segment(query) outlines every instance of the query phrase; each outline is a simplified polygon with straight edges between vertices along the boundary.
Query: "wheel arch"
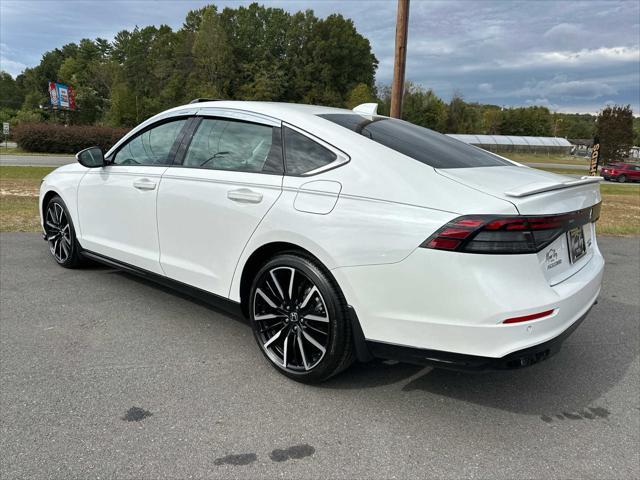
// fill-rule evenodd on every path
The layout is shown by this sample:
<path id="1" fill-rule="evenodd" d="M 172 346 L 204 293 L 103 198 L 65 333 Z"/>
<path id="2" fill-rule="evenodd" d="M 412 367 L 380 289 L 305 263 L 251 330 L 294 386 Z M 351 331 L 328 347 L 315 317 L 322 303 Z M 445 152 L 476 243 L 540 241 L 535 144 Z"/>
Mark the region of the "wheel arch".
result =
<path id="1" fill-rule="evenodd" d="M 51 199 L 55 196 L 61 196 L 58 192 L 52 189 L 50 189 L 42 196 L 42 200 L 41 207 L 44 212 L 44 209 Z"/>
<path id="2" fill-rule="evenodd" d="M 323 266 L 330 275 L 329 270 L 321 261 L 318 257 L 308 250 L 296 244 L 283 241 L 275 241 L 263 245 L 256 249 L 247 259 L 242 269 L 239 286 L 240 302 L 243 314 L 248 317 L 248 302 L 249 292 L 251 285 L 256 273 L 269 259 L 278 254 L 289 253 L 296 253 L 309 258 Z"/>

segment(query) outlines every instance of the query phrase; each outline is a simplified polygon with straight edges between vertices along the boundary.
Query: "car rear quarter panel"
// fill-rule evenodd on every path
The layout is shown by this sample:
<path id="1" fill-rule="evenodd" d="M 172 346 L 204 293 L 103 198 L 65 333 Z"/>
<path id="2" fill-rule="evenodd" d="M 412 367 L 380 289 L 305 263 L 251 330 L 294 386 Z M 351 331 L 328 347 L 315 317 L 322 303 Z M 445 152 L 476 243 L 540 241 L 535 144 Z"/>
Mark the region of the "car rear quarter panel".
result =
<path id="1" fill-rule="evenodd" d="M 456 214 L 426 208 L 340 194 L 335 206 L 329 213 L 319 214 L 300 211 L 294 207 L 298 189 L 285 188 L 279 199 L 260 224 L 246 246 L 239 260 L 231 287 L 230 296 L 233 300 L 239 300 L 240 275 L 249 256 L 262 246 L 274 242 L 287 242 L 298 246 L 310 252 L 329 269 L 346 266 L 395 263 L 405 258 L 435 230 L 456 216 Z M 321 192 L 308 192 L 305 194 L 322 196 Z"/>

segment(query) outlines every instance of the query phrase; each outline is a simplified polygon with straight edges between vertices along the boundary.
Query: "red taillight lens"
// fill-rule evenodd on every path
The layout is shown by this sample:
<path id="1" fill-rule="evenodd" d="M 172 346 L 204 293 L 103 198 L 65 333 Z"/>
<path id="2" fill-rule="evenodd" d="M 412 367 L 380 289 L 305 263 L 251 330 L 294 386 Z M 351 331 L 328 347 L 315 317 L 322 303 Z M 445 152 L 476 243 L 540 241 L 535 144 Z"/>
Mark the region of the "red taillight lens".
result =
<path id="1" fill-rule="evenodd" d="M 554 311 L 553 309 L 546 311 L 528 315 L 519 317 L 515 317 L 507 319 L 502 322 L 504 324 L 510 324 L 524 322 L 546 317 L 552 314 Z"/>
<path id="2" fill-rule="evenodd" d="M 501 254 L 535 253 L 546 247 L 563 233 L 570 229 L 598 220 L 600 211 L 600 203 L 590 208 L 564 214 L 539 216 L 509 216 L 499 217 L 484 215 L 474 215 L 459 217 L 446 224 L 425 241 L 420 247 L 427 248 L 472 253 Z"/>

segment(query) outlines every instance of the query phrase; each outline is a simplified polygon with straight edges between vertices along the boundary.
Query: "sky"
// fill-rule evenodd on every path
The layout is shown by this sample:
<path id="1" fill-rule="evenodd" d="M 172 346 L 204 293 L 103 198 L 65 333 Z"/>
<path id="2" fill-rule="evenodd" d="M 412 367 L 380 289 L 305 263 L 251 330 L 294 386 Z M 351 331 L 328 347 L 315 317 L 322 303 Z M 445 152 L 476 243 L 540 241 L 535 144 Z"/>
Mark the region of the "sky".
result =
<path id="1" fill-rule="evenodd" d="M 631 104 L 635 114 L 640 113 L 640 1 L 527 1 L 489 0 L 443 1 L 411 0 L 406 79 L 433 90 L 447 101 L 456 91 L 467 100 L 506 106 L 544 105 L 557 112 L 597 113 L 605 104 Z M 176 29 L 180 27 L 188 11 L 214 2 L 219 8 L 250 3 L 238 1 L 164 0 L 54 0 L 0 0 L 0 68 L 15 76 L 25 68 L 37 65 L 45 51 L 85 38 L 112 38 L 118 31 L 139 26 L 167 24 Z M 377 84 L 390 84 L 392 77 L 397 2 L 393 0 L 294 1 L 274 0 L 260 3 L 294 12 L 310 8 L 320 17 L 338 12 L 353 20 L 358 31 L 369 39 L 379 63 L 376 78 Z"/>

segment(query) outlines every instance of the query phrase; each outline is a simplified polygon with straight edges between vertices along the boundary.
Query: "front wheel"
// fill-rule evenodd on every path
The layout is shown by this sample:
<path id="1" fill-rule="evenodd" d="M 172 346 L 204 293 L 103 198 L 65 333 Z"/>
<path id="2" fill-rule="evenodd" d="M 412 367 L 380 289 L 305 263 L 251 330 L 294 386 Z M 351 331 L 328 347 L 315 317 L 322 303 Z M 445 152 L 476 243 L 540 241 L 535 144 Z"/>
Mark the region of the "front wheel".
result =
<path id="1" fill-rule="evenodd" d="M 256 276 L 251 289 L 249 310 L 251 323 L 255 338 L 264 355 L 273 366 L 286 376 L 305 383 L 315 383 L 325 380 L 348 367 L 353 361 L 353 344 L 346 302 L 337 285 L 322 266 L 311 260 L 296 254 L 282 254 L 273 258 L 262 267 Z"/>
<path id="2" fill-rule="evenodd" d="M 50 252 L 57 263 L 66 268 L 73 268 L 77 266 L 81 263 L 81 259 L 73 225 L 69 212 L 64 202 L 60 197 L 56 195 L 49 201 L 44 210 L 44 222 L 45 238 L 48 244 Z"/>
<path id="3" fill-rule="evenodd" d="M 627 179 L 625 175 L 620 175 L 618 178 L 618 182 L 621 183 L 625 183 Z"/>

